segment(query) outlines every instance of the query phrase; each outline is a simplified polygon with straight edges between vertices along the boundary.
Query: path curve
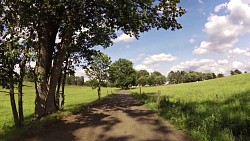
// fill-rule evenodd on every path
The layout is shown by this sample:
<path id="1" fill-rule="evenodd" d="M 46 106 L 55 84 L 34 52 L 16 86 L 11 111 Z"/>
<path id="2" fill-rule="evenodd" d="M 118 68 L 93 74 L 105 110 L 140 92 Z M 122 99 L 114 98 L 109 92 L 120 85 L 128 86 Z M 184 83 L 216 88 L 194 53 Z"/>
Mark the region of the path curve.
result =
<path id="1" fill-rule="evenodd" d="M 129 94 L 127 90 L 123 90 L 116 94 L 112 95 L 98 103 L 91 106 L 83 110 L 78 114 L 69 116 L 53 126 L 49 126 L 46 132 L 42 134 L 25 140 L 26 141 L 193 141 L 195 140 L 181 131 L 176 129 L 171 125 L 164 121 L 156 114 L 149 110 L 139 102 L 136 98 Z"/>

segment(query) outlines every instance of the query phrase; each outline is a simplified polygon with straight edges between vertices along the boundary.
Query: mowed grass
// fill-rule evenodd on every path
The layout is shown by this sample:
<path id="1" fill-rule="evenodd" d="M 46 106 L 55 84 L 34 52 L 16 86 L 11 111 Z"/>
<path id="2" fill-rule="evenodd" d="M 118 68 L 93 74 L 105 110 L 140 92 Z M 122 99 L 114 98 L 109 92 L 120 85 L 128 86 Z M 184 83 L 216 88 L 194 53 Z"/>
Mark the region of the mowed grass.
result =
<path id="1" fill-rule="evenodd" d="M 160 114 L 164 118 L 175 125 L 179 128 L 184 130 L 197 139 L 203 141 L 230 141 L 239 140 L 246 141 L 250 140 L 250 74 L 242 74 L 240 75 L 230 76 L 222 78 L 218 78 L 213 80 L 183 84 L 153 87 L 143 87 L 141 90 L 142 94 L 140 95 L 139 88 L 130 91 L 135 95 L 145 101 L 148 106 Z M 157 103 L 157 95 L 159 91 L 161 97 L 158 106 Z"/>
<path id="2" fill-rule="evenodd" d="M 97 92 L 97 90 L 90 87 L 76 86 L 66 86 L 65 89 L 65 103 L 64 110 L 59 112 L 54 116 L 62 116 L 70 114 L 78 109 L 83 106 L 98 99 Z M 24 126 L 24 129 L 17 130 L 13 128 L 11 128 L 14 124 L 13 119 L 10 102 L 9 93 L 8 95 L 8 90 L 0 88 L 0 140 L 8 140 L 12 138 L 11 136 L 19 136 L 14 134 L 22 134 L 22 132 L 26 132 L 26 130 Z M 23 88 L 24 93 L 23 98 L 23 105 L 25 120 L 25 126 L 28 126 L 32 123 L 32 118 L 34 111 L 35 90 L 34 89 L 33 83 L 26 82 L 24 87 Z M 116 88 L 102 88 L 101 91 L 101 97 L 105 97 L 106 96 L 112 92 L 114 93 L 118 91 L 118 89 Z M 16 95 L 16 104 L 17 102 L 17 94 Z M 15 92 L 17 93 L 17 90 Z"/>

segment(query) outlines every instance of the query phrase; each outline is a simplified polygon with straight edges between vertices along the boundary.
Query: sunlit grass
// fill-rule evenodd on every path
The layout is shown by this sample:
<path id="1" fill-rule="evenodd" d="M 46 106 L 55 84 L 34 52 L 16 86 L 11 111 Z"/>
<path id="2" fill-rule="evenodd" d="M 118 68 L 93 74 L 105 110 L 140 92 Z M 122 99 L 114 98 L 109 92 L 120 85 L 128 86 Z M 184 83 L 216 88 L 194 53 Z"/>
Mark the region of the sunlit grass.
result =
<path id="1" fill-rule="evenodd" d="M 206 140 L 226 141 L 235 140 L 250 140 L 250 74 L 244 74 L 240 75 L 232 76 L 207 81 L 184 84 L 173 85 L 153 87 L 143 87 L 141 90 L 143 94 L 139 95 L 139 88 L 131 91 L 132 93 L 137 94 L 138 97 L 146 101 L 147 105 L 159 113 L 163 117 L 199 140 L 205 141 Z M 157 94 L 159 91 L 162 97 L 159 110 L 156 108 Z"/>
<path id="2" fill-rule="evenodd" d="M 66 86 L 65 89 L 65 103 L 64 110 L 60 111 L 59 115 L 67 115 L 76 110 L 80 107 L 84 105 L 94 101 L 98 99 L 97 92 L 97 90 L 90 87 L 78 86 Z M 6 140 L 10 138 L 6 136 L 12 136 L 17 132 L 26 132 L 21 130 L 14 131 L 14 129 L 10 128 L 14 125 L 9 96 L 8 91 L 8 90 L 0 88 L 0 136 L 0 140 Z M 23 88 L 24 93 L 23 98 L 23 107 L 25 119 L 25 126 L 31 124 L 31 120 L 34 112 L 34 110 L 35 90 L 33 84 L 33 83 L 26 82 L 24 87 Z M 101 98 L 106 96 L 112 92 L 114 93 L 119 89 L 115 88 L 102 88 L 101 94 Z M 16 95 L 16 104 L 17 102 L 17 93 Z M 6 132 L 11 132 L 6 135 L 5 136 Z M 12 131 L 13 129 L 13 133 L 11 133 Z"/>

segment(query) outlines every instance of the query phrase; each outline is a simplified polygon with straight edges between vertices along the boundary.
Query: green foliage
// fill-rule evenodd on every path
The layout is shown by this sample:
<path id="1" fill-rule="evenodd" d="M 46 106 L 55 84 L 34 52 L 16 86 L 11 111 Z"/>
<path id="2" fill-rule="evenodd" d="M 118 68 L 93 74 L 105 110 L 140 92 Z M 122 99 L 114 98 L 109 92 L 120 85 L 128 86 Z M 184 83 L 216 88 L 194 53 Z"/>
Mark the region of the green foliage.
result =
<path id="1" fill-rule="evenodd" d="M 148 80 L 150 75 L 148 71 L 146 70 L 138 70 L 140 71 L 136 71 L 136 84 L 138 85 L 142 85 L 143 86 L 147 85 L 149 80 Z"/>
<path id="2" fill-rule="evenodd" d="M 119 60 L 114 62 L 110 67 L 109 72 L 109 81 L 112 83 L 117 87 L 128 88 L 130 84 L 131 85 L 135 84 L 136 72 L 134 68 L 133 67 L 133 63 L 130 61 L 129 60 L 120 58 Z"/>
<path id="3" fill-rule="evenodd" d="M 106 55 L 102 53 L 98 53 L 94 55 L 93 54 L 92 59 L 93 59 L 89 65 L 86 69 L 85 71 L 87 76 L 92 80 L 96 80 L 97 83 L 93 83 L 96 87 L 102 84 L 102 82 L 104 82 L 108 80 L 108 71 L 111 64 L 111 58 Z"/>
<path id="4" fill-rule="evenodd" d="M 217 79 L 218 78 L 224 77 L 224 74 L 220 73 L 217 75 Z"/>
<path id="5" fill-rule="evenodd" d="M 152 85 L 156 86 L 154 85 L 161 85 L 165 84 L 167 79 L 166 78 L 166 77 L 159 72 L 157 71 L 153 71 L 155 72 L 151 73 L 148 79 L 148 84 L 152 86 Z"/>
<path id="6" fill-rule="evenodd" d="M 167 79 L 169 82 L 169 84 L 175 84 L 186 83 L 200 81 L 212 79 L 216 78 L 216 75 L 213 73 L 206 73 L 191 71 L 187 72 L 183 71 L 175 71 L 177 72 L 171 71 L 168 75 Z"/>
<path id="7" fill-rule="evenodd" d="M 90 87 L 94 88 L 93 89 L 97 88 L 98 84 L 98 81 L 95 79 L 91 80 L 86 81 L 84 85 Z"/>
<path id="8" fill-rule="evenodd" d="M 143 86 L 147 85 L 149 80 L 148 81 L 149 77 L 145 76 L 141 76 L 138 80 L 137 78 L 137 85 L 139 85 Z"/>
<path id="9" fill-rule="evenodd" d="M 242 72 L 240 70 L 236 69 L 235 70 L 231 70 L 230 73 L 232 75 L 242 74 Z"/>
<path id="10" fill-rule="evenodd" d="M 144 94 L 139 95 L 139 89 L 131 90 L 136 96 L 144 101 L 150 107 L 157 112 L 164 118 L 198 139 L 204 141 L 219 141 L 250 140 L 250 109 L 250 94 L 249 84 L 250 74 L 242 74 L 240 75 L 232 76 L 206 81 L 175 85 L 152 87 L 143 87 L 142 90 Z M 157 94 L 157 90 L 161 90 L 160 110 L 156 109 Z"/>
<path id="11" fill-rule="evenodd" d="M 152 72 L 154 73 L 148 74 L 150 73 L 145 70 L 139 70 L 141 71 L 137 71 L 136 74 L 136 85 L 142 85 L 140 86 L 151 85 L 162 85 L 166 83 L 166 77 L 159 72 L 157 71 Z"/>
<path id="12" fill-rule="evenodd" d="M 85 77 L 81 76 L 67 75 L 66 78 L 65 84 L 68 85 L 74 85 L 83 86 L 84 84 L 84 78 Z"/>

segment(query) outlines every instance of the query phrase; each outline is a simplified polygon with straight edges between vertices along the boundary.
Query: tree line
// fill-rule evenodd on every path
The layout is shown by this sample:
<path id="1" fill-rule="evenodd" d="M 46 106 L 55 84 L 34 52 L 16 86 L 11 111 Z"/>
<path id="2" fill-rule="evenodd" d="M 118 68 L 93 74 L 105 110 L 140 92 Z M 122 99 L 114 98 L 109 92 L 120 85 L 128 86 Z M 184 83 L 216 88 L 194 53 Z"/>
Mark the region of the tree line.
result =
<path id="1" fill-rule="evenodd" d="M 181 71 L 177 70 L 179 71 L 170 71 L 167 77 L 167 80 L 169 84 L 176 84 L 185 83 L 201 81 L 212 79 L 223 77 L 224 77 L 224 74 L 222 73 L 217 74 L 217 75 L 214 73 L 207 73 L 192 71 L 187 72 L 185 71 Z M 236 69 L 235 70 L 231 70 L 230 73 L 232 75 L 242 74 L 242 72 L 240 70 Z M 246 71 L 245 73 L 247 73 Z"/>
<path id="2" fill-rule="evenodd" d="M 104 86 L 118 87 L 122 88 L 127 89 L 131 86 L 135 86 L 139 85 L 143 86 L 148 85 L 161 85 L 166 83 L 166 77 L 159 72 L 157 71 L 150 73 L 146 70 L 142 70 L 136 71 L 133 67 L 133 63 L 129 60 L 122 58 L 121 58 L 113 63 L 111 63 L 110 59 L 106 59 L 109 61 L 96 61 L 96 59 L 94 59 L 94 63 L 90 65 L 86 72 L 87 75 L 89 76 L 90 80 L 85 83 L 86 85 L 91 86 L 95 86 L 99 85 Z M 102 75 L 103 77 L 99 76 Z M 102 70 L 99 69 L 102 68 Z"/>

